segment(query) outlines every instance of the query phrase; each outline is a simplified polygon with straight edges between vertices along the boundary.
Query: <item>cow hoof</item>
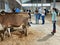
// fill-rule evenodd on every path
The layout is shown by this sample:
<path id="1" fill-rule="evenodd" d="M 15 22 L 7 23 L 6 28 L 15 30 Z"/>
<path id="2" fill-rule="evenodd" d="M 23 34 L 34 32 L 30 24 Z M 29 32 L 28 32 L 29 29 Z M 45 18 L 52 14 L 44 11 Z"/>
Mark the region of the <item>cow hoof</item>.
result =
<path id="1" fill-rule="evenodd" d="M 5 39 L 1 38 L 1 42 L 2 41 Z"/>
<path id="2" fill-rule="evenodd" d="M 24 31 L 21 31 L 21 34 L 24 34 Z"/>
<path id="3" fill-rule="evenodd" d="M 24 33 L 26 37 L 27 35 L 27 29 L 25 27 Z"/>
<path id="4" fill-rule="evenodd" d="M 54 32 L 51 32 L 52 35 L 54 35 Z"/>
<path id="5" fill-rule="evenodd" d="M 25 33 L 25 36 L 27 36 L 27 33 Z"/>
<path id="6" fill-rule="evenodd" d="M 8 34 L 8 37 L 11 37 L 11 34 Z"/>

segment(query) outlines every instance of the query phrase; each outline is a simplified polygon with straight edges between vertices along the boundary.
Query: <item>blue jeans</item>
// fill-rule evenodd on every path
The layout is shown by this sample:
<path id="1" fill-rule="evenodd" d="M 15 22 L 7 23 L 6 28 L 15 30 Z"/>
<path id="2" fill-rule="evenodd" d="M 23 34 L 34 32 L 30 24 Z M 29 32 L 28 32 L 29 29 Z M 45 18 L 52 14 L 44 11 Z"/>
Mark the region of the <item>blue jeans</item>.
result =
<path id="1" fill-rule="evenodd" d="M 42 24 L 46 23 L 45 22 L 45 16 L 42 16 Z"/>
<path id="2" fill-rule="evenodd" d="M 36 24 L 39 24 L 39 20 L 40 19 L 36 18 Z"/>
<path id="3" fill-rule="evenodd" d="M 39 24 L 39 15 L 37 14 L 35 14 L 36 22 L 36 24 Z"/>
<path id="4" fill-rule="evenodd" d="M 38 13 L 38 19 L 40 19 L 41 15 L 42 14 Z"/>

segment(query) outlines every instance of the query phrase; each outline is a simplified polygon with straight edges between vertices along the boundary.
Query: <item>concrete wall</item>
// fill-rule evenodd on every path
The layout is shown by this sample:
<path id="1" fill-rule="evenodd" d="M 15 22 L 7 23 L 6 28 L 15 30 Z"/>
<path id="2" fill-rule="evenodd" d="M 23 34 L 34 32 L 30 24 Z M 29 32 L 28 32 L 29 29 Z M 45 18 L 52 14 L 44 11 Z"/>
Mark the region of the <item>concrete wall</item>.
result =
<path id="1" fill-rule="evenodd" d="M 5 4 L 5 12 L 11 12 L 8 2 L 6 3 Z"/>
<path id="2" fill-rule="evenodd" d="M 60 3 L 56 3 L 56 9 L 57 7 L 60 11 Z"/>
<path id="3" fill-rule="evenodd" d="M 58 15 L 60 15 L 60 2 L 58 2 L 57 4 L 56 2 L 56 7 L 59 11 Z M 51 5 L 51 8 L 53 8 L 53 2 Z"/>
<path id="4" fill-rule="evenodd" d="M 31 0 L 21 0 L 23 4 L 24 3 L 29 1 Z"/>
<path id="5" fill-rule="evenodd" d="M 59 2 L 57 3 L 56 4 L 56 8 L 60 10 L 60 2 Z M 53 2 L 51 5 L 51 9 L 53 6 Z"/>
<path id="6" fill-rule="evenodd" d="M 0 0 L 0 12 L 5 9 L 5 5 L 3 4 L 5 4 L 5 0 Z"/>

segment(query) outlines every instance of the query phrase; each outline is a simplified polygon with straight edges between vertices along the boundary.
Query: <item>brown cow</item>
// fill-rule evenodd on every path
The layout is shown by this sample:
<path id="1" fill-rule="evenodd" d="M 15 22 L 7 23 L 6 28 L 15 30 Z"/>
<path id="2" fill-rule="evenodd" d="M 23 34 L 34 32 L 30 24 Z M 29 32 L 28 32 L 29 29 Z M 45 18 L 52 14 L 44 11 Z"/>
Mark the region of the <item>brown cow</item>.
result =
<path id="1" fill-rule="evenodd" d="M 28 17 L 29 17 L 27 13 L 2 13 L 4 14 L 0 14 L 0 25 L 1 23 L 4 28 L 3 34 L 5 30 L 8 29 L 9 36 L 10 34 L 11 36 L 10 29 L 12 27 L 20 27 L 22 24 L 22 28 L 26 30 L 24 30 L 25 32 L 25 36 L 27 36 L 27 28 L 26 27 L 28 23 Z M 3 38 L 2 37 L 2 39 L 3 39 Z"/>

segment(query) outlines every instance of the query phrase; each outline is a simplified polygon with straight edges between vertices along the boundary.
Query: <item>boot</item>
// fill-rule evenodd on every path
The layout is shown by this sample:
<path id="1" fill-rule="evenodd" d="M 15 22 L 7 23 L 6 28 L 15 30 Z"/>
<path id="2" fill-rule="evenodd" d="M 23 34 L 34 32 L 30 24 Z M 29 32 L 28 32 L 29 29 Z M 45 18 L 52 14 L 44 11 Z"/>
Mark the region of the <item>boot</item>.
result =
<path id="1" fill-rule="evenodd" d="M 56 30 L 53 30 L 54 33 L 56 33 Z"/>
<path id="2" fill-rule="evenodd" d="M 54 32 L 51 32 L 52 35 L 54 35 Z"/>

